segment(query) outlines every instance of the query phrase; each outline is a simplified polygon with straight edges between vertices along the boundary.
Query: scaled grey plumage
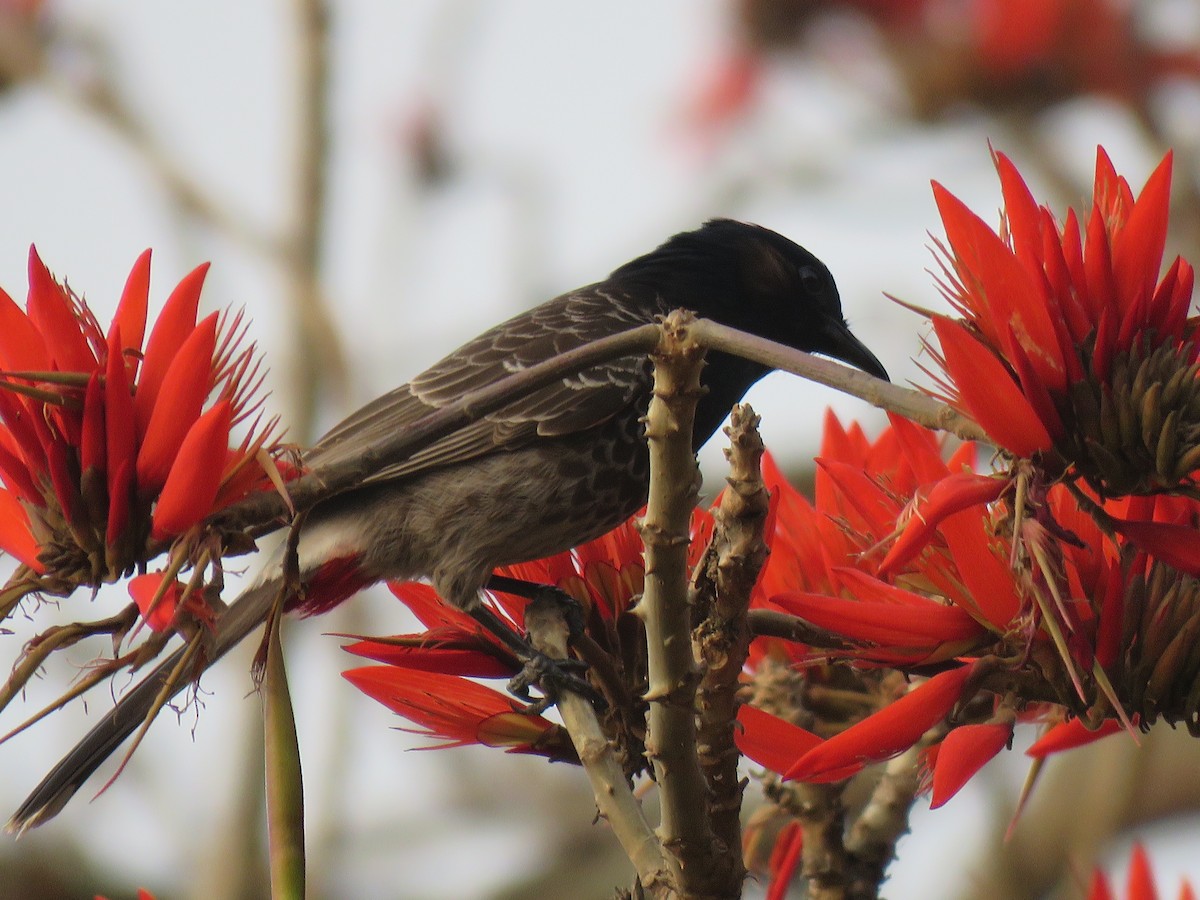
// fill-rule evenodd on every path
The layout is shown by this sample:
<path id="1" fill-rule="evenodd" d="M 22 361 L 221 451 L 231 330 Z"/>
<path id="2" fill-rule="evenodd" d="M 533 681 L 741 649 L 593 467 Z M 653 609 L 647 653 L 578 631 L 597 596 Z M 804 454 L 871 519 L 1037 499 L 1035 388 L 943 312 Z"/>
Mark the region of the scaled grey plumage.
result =
<path id="1" fill-rule="evenodd" d="M 596 366 L 527 395 L 366 478 L 359 486 L 310 510 L 298 543 L 304 594 L 296 602 L 303 614 L 324 611 L 364 585 L 385 579 L 428 577 L 446 600 L 466 609 L 478 604 L 481 590 L 493 568 L 561 552 L 617 526 L 644 504 L 648 485 L 648 458 L 639 423 L 650 398 L 651 370 L 645 357 L 635 356 Z M 328 432 L 304 458 L 313 472 L 355 456 L 378 435 L 394 433 L 469 392 L 564 351 L 651 321 L 676 307 L 802 349 L 838 358 L 883 379 L 887 374 L 875 356 L 847 330 L 833 278 L 816 256 L 770 230 L 729 220 L 714 220 L 615 270 L 606 280 L 565 294 L 485 332 L 403 386 L 366 405 Z M 84 781 L 144 721 L 178 656 L 161 664 L 117 703 L 39 785 L 8 823 L 13 831 L 35 826 L 56 814 Z M 707 389 L 698 406 L 692 445 L 703 445 L 747 389 L 768 371 L 764 366 L 721 353 L 711 353 L 701 379 Z M 263 621 L 282 581 L 276 566 L 222 614 L 204 666 L 210 665 Z M 333 560 L 351 564 L 354 577 L 323 584 L 321 573 Z"/>

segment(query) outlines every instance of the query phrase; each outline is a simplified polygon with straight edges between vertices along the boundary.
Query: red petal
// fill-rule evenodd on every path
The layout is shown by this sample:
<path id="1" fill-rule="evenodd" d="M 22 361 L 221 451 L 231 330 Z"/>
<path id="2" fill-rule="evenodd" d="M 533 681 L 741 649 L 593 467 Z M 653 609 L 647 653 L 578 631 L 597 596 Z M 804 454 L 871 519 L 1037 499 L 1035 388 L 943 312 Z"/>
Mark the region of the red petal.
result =
<path id="1" fill-rule="evenodd" d="M 776 595 L 770 601 L 784 610 L 821 628 L 857 641 L 866 641 L 888 648 L 926 648 L 946 642 L 970 640 L 984 633 L 978 623 L 960 607 L 943 605 L 931 599 L 885 584 L 853 570 L 838 569 L 837 574 L 846 581 L 854 581 L 848 587 L 866 598 L 861 601 L 810 593 L 793 592 Z M 885 591 L 889 595 L 887 600 L 878 599 Z M 862 576 L 860 580 L 852 580 L 852 573 Z M 870 591 L 871 582 L 876 590 Z"/>
<path id="2" fill-rule="evenodd" d="M 934 325 L 951 375 L 967 412 L 981 425 L 991 438 L 1019 457 L 1029 457 L 1052 448 L 1052 442 L 1049 433 L 1002 363 L 959 323 L 940 316 L 934 316 Z"/>
<path id="3" fill-rule="evenodd" d="M 145 434 L 163 382 L 185 343 L 196 327 L 197 313 L 201 289 L 209 267 L 207 263 L 196 268 L 182 280 L 171 294 L 158 317 L 147 344 L 138 384 L 136 407 L 139 437 Z"/>
<path id="4" fill-rule="evenodd" d="M 925 503 L 920 505 L 906 525 L 904 531 L 880 564 L 878 572 L 882 575 L 894 572 L 923 549 L 941 522 L 949 516 L 972 507 L 987 504 L 997 499 L 1007 486 L 1007 478 L 964 473 L 949 474 L 934 485 Z"/>
<path id="5" fill-rule="evenodd" d="M 1150 299 L 1160 272 L 1167 233 L 1173 154 L 1169 150 L 1147 181 L 1135 203 L 1127 221 L 1114 241 L 1113 254 L 1113 266 L 1117 289 L 1128 303 L 1140 299 Z"/>
<path id="6" fill-rule="evenodd" d="M 796 869 L 803 856 L 803 829 L 799 822 L 793 821 L 785 825 L 778 836 L 770 857 L 768 866 L 771 878 L 765 900 L 785 900 L 792 879 Z"/>
<path id="7" fill-rule="evenodd" d="M 0 289 L 0 369 L 12 371 L 49 371 L 51 364 L 43 339 L 37 329 L 28 317 L 4 291 Z"/>
<path id="8" fill-rule="evenodd" d="M 946 462 L 942 460 L 940 444 L 935 432 L 895 413 L 888 412 L 889 423 L 902 452 L 918 483 L 932 483 L 946 476 L 949 471 Z"/>
<path id="9" fill-rule="evenodd" d="M 1179 290 L 1182 280 L 1187 274 L 1187 263 L 1177 256 L 1157 287 L 1153 297 L 1150 325 L 1155 328 L 1162 339 L 1179 340 L 1186 321 L 1190 290 L 1187 295 L 1182 295 Z"/>
<path id="10" fill-rule="evenodd" d="M 152 537 L 161 541 L 183 532 L 210 512 L 220 483 L 232 419 L 231 405 L 223 399 L 194 422 L 180 446 L 154 510 L 152 521 Z"/>
<path id="11" fill-rule="evenodd" d="M 1062 245 L 1064 260 L 1070 273 L 1070 283 L 1077 300 L 1086 310 L 1087 321 L 1093 324 L 1098 321 L 1100 310 L 1088 290 L 1084 260 L 1083 241 L 1080 221 L 1074 209 L 1068 209 L 1062 232 Z"/>
<path id="12" fill-rule="evenodd" d="M 119 472 L 123 466 L 129 469 L 126 479 L 131 475 L 136 461 L 135 429 L 133 401 L 127 368 L 120 352 L 124 340 L 122 329 L 116 325 L 110 330 L 105 375 L 106 382 L 104 398 L 106 435 L 107 469 L 109 480 L 108 492 L 111 502 L 119 493 L 115 483 Z"/>
<path id="13" fill-rule="evenodd" d="M 148 298 L 150 278 L 151 250 L 147 249 L 136 260 L 127 279 L 109 334 L 110 339 L 114 331 L 119 330 L 123 341 L 118 346 L 118 352 L 129 349 L 140 355 L 147 318 Z"/>
<path id="14" fill-rule="evenodd" d="M 55 496 L 68 522 L 75 523 L 80 522 L 80 512 L 79 473 L 72 452 L 59 434 L 44 423 L 34 419 L 35 429 L 38 433 L 46 458 L 47 466 Z"/>
<path id="15" fill-rule="evenodd" d="M 964 265 L 978 281 L 977 286 L 963 285 L 983 303 L 975 322 L 994 342 L 999 349 L 1008 345 L 1007 330 L 1011 328 L 1030 358 L 1040 378 L 1055 392 L 1065 389 L 1065 369 L 1056 336 L 1048 314 L 1046 298 L 1028 270 L 996 234 L 957 198 L 935 183 L 934 188 L 936 202 L 959 265 Z"/>
<path id="16" fill-rule="evenodd" d="M 1194 526 L 1160 522 L 1136 521 L 1124 521 L 1113 519 L 1111 523 L 1114 529 L 1136 546 L 1157 559 L 1189 575 L 1200 576 L 1200 534 Z"/>
<path id="17" fill-rule="evenodd" d="M 734 740 L 741 753 L 760 766 L 778 773 L 786 772 L 804 755 L 821 743 L 821 738 L 800 727 L 750 705 L 744 703 L 738 710 L 738 721 L 741 727 L 734 731 Z"/>
<path id="18" fill-rule="evenodd" d="M 157 604 L 150 608 L 164 578 L 161 572 L 138 575 L 129 581 L 128 590 L 147 624 L 154 632 L 162 632 L 170 628 L 184 585 L 177 581 L 169 585 Z"/>
<path id="19" fill-rule="evenodd" d="M 1113 310 L 1118 316 L 1124 309 L 1122 300 L 1134 301 L 1134 297 L 1124 298 L 1118 295 L 1112 269 L 1111 249 L 1103 215 L 1098 207 L 1094 207 L 1086 227 L 1086 239 L 1084 259 L 1084 271 L 1094 318 L 1098 318 L 1106 310 Z"/>
<path id="20" fill-rule="evenodd" d="M 983 518 L 967 510 L 944 519 L 939 529 L 950 550 L 957 576 L 970 592 L 970 597 L 961 598 L 954 592 L 950 592 L 951 598 L 999 632 L 1006 631 L 1020 609 L 1020 600 L 1012 571 L 993 549 L 993 540 L 989 535 Z"/>
<path id="21" fill-rule="evenodd" d="M 1040 272 L 1040 266 L 1042 243 L 1040 210 L 1028 186 L 1008 156 L 999 152 L 993 152 L 993 158 L 1001 183 L 1005 215 L 1014 250 L 1017 256 L 1026 266 L 1031 275 Z"/>
<path id="22" fill-rule="evenodd" d="M 1007 746 L 1012 736 L 1013 728 L 1011 724 L 989 723 L 960 726 L 952 730 L 941 743 L 933 775 L 931 808 L 938 808 L 951 799 L 972 776 L 998 753 Z"/>
<path id="23" fill-rule="evenodd" d="M 1107 669 L 1117 660 L 1122 652 L 1122 645 L 1124 638 L 1125 605 L 1124 598 L 1124 578 L 1120 567 L 1116 565 L 1108 565 L 1106 574 L 1094 580 L 1095 585 L 1093 590 L 1099 592 L 1097 599 L 1093 601 L 1094 607 L 1098 609 L 1098 621 L 1095 640 L 1095 656 L 1100 665 Z M 1075 596 L 1083 596 L 1082 592 Z"/>
<path id="24" fill-rule="evenodd" d="M 1134 842 L 1127 879 L 1126 891 L 1128 900 L 1157 900 L 1157 894 L 1153 872 L 1149 859 L 1141 842 Z"/>
<path id="25" fill-rule="evenodd" d="M 37 414 L 31 409 L 32 405 L 16 395 L 0 390 L 0 417 L 7 428 L 8 447 L 18 455 L 32 477 L 40 477 L 48 472 L 48 464 L 37 424 Z M 45 505 L 38 499 L 38 505 Z M 40 499 L 40 489 L 37 494 Z M 43 424 L 42 431 L 46 431 Z"/>
<path id="26" fill-rule="evenodd" d="M 837 460 L 819 458 L 814 461 L 822 472 L 836 485 L 844 501 L 845 513 L 855 512 L 860 516 L 866 532 L 871 535 L 886 535 L 893 530 L 895 518 L 899 511 L 897 503 L 859 466 Z M 834 505 L 828 503 L 821 508 L 830 513 L 834 511 Z M 860 523 L 853 523 L 856 528 Z"/>
<path id="27" fill-rule="evenodd" d="M 1053 296 L 1074 344 L 1081 345 L 1094 326 L 1086 296 L 1086 287 L 1081 280 L 1077 282 L 1073 277 L 1067 259 L 1064 236 L 1059 233 L 1051 213 L 1043 208 L 1042 213 L 1042 252 L 1043 272 L 1049 284 Z M 1078 240 L 1077 222 L 1075 228 L 1075 239 Z"/>
<path id="28" fill-rule="evenodd" d="M 1053 440 L 1061 438 L 1066 431 L 1047 387 L 1034 371 L 1032 364 L 1021 345 L 1014 341 L 1007 360 L 1015 373 L 1022 393 Z M 1075 365 L 1075 370 L 1082 371 L 1081 366 Z"/>
<path id="29" fill-rule="evenodd" d="M 37 559 L 39 547 L 31 532 L 29 520 L 26 512 L 16 496 L 7 490 L 0 490 L 0 550 L 8 554 L 39 573 L 44 572 L 44 567 Z"/>
<path id="30" fill-rule="evenodd" d="M 884 708 L 808 752 L 785 774 L 785 778 L 816 782 L 839 780 L 850 770 L 897 755 L 912 746 L 925 732 L 943 719 L 958 701 L 966 682 L 972 671 L 972 666 L 964 666 L 937 675 Z"/>
<path id="31" fill-rule="evenodd" d="M 0 439 L 0 479 L 18 498 L 39 506 L 44 506 L 44 500 L 27 467 L 17 453 L 19 449 L 14 441 L 10 443 L 6 439 L 8 434 L 1 434 Z"/>
<path id="32" fill-rule="evenodd" d="M 1053 754 L 1089 744 L 1123 730 L 1123 725 L 1118 719 L 1107 719 L 1096 729 L 1087 729 L 1081 720 L 1076 718 L 1053 726 L 1026 750 L 1026 755 L 1036 759 L 1043 759 Z"/>
<path id="33" fill-rule="evenodd" d="M 96 359 L 89 345 L 80 319 L 61 286 L 55 281 L 38 256 L 35 248 L 31 246 L 29 258 L 29 291 L 27 305 L 30 319 L 41 334 L 59 371 L 90 372 L 96 367 Z"/>
<path id="34" fill-rule="evenodd" d="M 539 716 L 528 716 L 514 711 L 514 702 L 506 696 L 470 680 L 438 673 L 399 669 L 386 666 L 370 666 L 342 672 L 343 676 L 362 691 L 397 713 L 424 727 L 429 736 L 444 738 L 449 742 L 441 746 L 458 746 L 479 742 L 514 747 L 527 746 L 538 739 L 551 723 Z"/>
<path id="35" fill-rule="evenodd" d="M 498 658 L 490 641 L 483 637 L 459 632 L 440 637 L 436 631 L 420 634 L 398 636 L 413 643 L 406 645 L 384 640 L 364 640 L 342 647 L 348 652 L 398 668 L 475 678 L 507 678 L 515 675 L 519 665 Z"/>
<path id="36" fill-rule="evenodd" d="M 1116 900 L 1106 877 L 1101 871 L 1097 869 L 1093 873 L 1087 896 L 1087 900 Z"/>
<path id="37" fill-rule="evenodd" d="M 212 358 L 215 345 L 217 317 L 215 312 L 201 322 L 187 339 L 176 355 L 162 382 L 160 393 L 149 418 L 137 459 L 137 480 L 139 492 L 152 495 L 164 484 L 179 448 L 192 425 L 199 416 L 205 398 L 212 386 Z M 140 421 L 142 396 L 140 390 L 135 399 L 135 407 Z"/>
<path id="38" fill-rule="evenodd" d="M 124 532 L 128 523 L 134 488 L 133 479 L 135 462 L 131 459 L 123 459 L 115 469 L 109 468 L 109 504 L 106 534 L 106 546 L 113 547 Z"/>
<path id="39" fill-rule="evenodd" d="M 85 473 L 92 472 L 102 473 L 106 470 L 104 399 L 99 372 L 93 372 L 89 379 L 84 398 L 81 439 L 79 450 L 81 471 Z"/>

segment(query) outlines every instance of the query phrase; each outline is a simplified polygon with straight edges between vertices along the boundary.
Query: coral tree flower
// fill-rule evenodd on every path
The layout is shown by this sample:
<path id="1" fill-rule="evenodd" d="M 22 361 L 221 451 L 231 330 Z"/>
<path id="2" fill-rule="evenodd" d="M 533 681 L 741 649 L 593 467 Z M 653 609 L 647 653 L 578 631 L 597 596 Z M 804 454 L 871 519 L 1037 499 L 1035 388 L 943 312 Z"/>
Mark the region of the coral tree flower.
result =
<path id="1" fill-rule="evenodd" d="M 30 250 L 28 295 L 24 310 L 0 290 L 0 547 L 40 575 L 39 589 L 67 592 L 78 584 L 95 585 L 122 577 L 213 511 L 270 483 L 255 457 L 268 443 L 274 422 L 262 426 L 256 394 L 262 378 L 255 346 L 239 347 L 245 331 L 240 315 L 211 314 L 198 320 L 200 294 L 208 265 L 197 267 L 174 288 L 146 339 L 151 252 L 147 251 L 133 265 L 111 325 L 104 331 L 84 300 L 52 276 L 34 249 Z M 249 422 L 246 436 L 234 447 L 228 446 L 233 427 Z"/>
<path id="2" fill-rule="evenodd" d="M 529 715 L 522 711 L 518 702 L 490 688 L 456 676 L 384 666 L 369 666 L 346 671 L 343 675 L 360 690 L 417 724 L 421 730 L 413 732 L 443 741 L 428 748 L 461 746 L 474 743 L 505 748 L 510 752 L 547 754 L 547 748 L 552 745 L 544 740 L 548 732 L 556 731 L 556 726 L 542 717 Z"/>
<path id="3" fill-rule="evenodd" d="M 794 740 L 788 776 L 826 782 L 920 745 L 938 805 L 1009 742 L 1016 721 L 1041 721 L 1053 726 L 1035 748 L 1037 758 L 1161 718 L 1195 727 L 1200 664 L 1192 650 L 1200 633 L 1200 510 L 1193 477 L 1200 463 L 1200 368 L 1189 310 L 1194 278 L 1190 264 L 1176 258 L 1161 276 L 1171 161 L 1167 156 L 1137 197 L 1100 150 L 1091 215 L 1058 223 L 1046 207 L 1037 205 L 1009 159 L 996 153 L 1006 210 L 998 233 L 937 184 L 934 189 L 947 231 L 942 289 L 963 318 L 934 317 L 944 397 L 980 423 L 1005 453 L 995 474 L 942 464 L 936 453 L 909 458 L 919 484 L 893 497 L 871 469 L 822 461 L 858 518 L 838 520 L 845 531 L 881 535 L 853 564 L 825 566 L 825 586 L 780 591 L 769 601 L 847 641 L 818 651 L 821 657 L 907 670 L 936 663 L 945 669 L 813 747 L 810 737 Z M 892 427 L 913 448 L 922 429 L 893 418 Z M 788 760 L 788 749 L 775 747 L 773 761 Z M 879 533 L 888 520 L 898 524 L 892 535 Z M 748 732 L 747 747 L 762 743 Z"/>
<path id="4" fill-rule="evenodd" d="M 1092 209 L 1082 218 L 1071 210 L 1060 224 L 1047 207 L 1038 205 L 1010 159 L 994 153 L 1006 206 L 999 234 L 938 183 L 933 190 L 947 232 L 941 288 L 962 319 L 934 316 L 945 395 L 951 403 L 980 423 L 996 443 L 1017 457 L 1037 459 L 1051 476 L 1080 477 L 1103 497 L 1173 489 L 1200 467 L 1200 388 L 1194 327 L 1188 316 L 1194 281 L 1193 266 L 1177 257 L 1160 277 L 1166 235 L 1172 159 L 1168 153 L 1136 198 L 1125 178 L 1118 176 L 1103 149 L 1098 150 Z"/>

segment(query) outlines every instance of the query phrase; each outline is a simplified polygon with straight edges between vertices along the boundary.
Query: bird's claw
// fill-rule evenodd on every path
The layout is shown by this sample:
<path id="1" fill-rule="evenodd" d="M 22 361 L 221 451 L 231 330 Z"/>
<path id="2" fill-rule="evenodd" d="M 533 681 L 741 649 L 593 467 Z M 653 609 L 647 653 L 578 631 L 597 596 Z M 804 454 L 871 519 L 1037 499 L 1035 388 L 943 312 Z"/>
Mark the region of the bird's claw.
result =
<path id="1" fill-rule="evenodd" d="M 564 692 L 571 692 L 582 696 L 598 708 L 603 708 L 604 699 L 583 676 L 589 670 L 585 662 L 572 659 L 556 660 L 535 650 L 525 660 L 521 671 L 510 680 L 507 686 L 509 692 L 528 704 L 522 711 L 529 715 L 539 715 L 551 706 L 555 705 Z M 536 686 L 541 691 L 542 697 L 534 697 L 529 689 Z"/>

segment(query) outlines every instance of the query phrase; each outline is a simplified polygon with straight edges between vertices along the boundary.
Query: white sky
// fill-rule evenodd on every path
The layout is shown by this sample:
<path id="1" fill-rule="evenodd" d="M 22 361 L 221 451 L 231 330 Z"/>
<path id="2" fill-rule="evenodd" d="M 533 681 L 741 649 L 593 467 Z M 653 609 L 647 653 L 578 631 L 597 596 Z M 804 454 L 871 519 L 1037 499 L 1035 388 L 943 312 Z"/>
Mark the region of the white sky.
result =
<path id="1" fill-rule="evenodd" d="M 917 132 L 897 121 L 873 86 L 851 87 L 822 64 L 777 66 L 761 106 L 733 140 L 705 147 L 685 127 L 682 109 L 719 50 L 725 4 L 712 0 L 578 4 L 342 0 L 335 7 L 333 177 L 325 284 L 353 365 L 351 397 L 325 412 L 327 424 L 353 406 L 404 380 L 487 325 L 550 295 L 602 277 L 614 266 L 714 214 L 750 219 L 784 232 L 824 258 L 839 281 L 849 321 L 899 381 L 917 377 L 918 321 L 882 297 L 885 290 L 931 307 L 939 303 L 928 276 L 927 230 L 938 230 L 928 180 L 937 177 L 984 216 L 999 203 L 986 140 L 1006 150 L 1005 138 L 979 118 Z M 504 830 L 463 802 L 465 780 L 500 807 L 521 808 L 518 781 L 569 786 L 579 773 L 481 750 L 403 754 L 418 741 L 390 729 L 400 722 L 337 676 L 353 662 L 323 630 L 406 628 L 386 594 L 376 591 L 354 625 L 311 622 L 291 628 L 300 641 L 291 659 L 313 822 L 336 811 L 345 843 L 313 863 L 314 879 L 334 896 L 474 897 L 519 870 L 537 833 L 535 808 Z M 36 87 L 0 98 L 0 285 L 21 297 L 29 243 L 106 318 L 138 252 L 155 247 L 154 303 L 198 261 L 213 260 L 205 305 L 246 304 L 275 374 L 276 409 L 286 409 L 288 357 L 279 279 L 258 257 L 203 229 L 180 229 L 140 158 L 102 126 L 63 103 L 53 90 Z M 113 65 L 131 101 L 168 145 L 231 206 L 267 228 L 286 222 L 291 119 L 289 4 L 230 0 L 50 0 L 67 21 L 96 30 L 115 50 Z M 235 729 L 254 724 L 243 661 L 205 679 L 213 695 L 195 730 L 159 722 L 126 776 L 97 803 L 76 802 L 55 824 L 22 840 L 31 852 L 69 829 L 87 851 L 136 883 L 186 885 L 215 859 L 213 839 L 239 791 L 237 758 L 248 751 Z M 919 814 L 888 893 L 892 898 L 957 896 L 975 843 L 984 839 L 988 790 L 969 788 L 943 811 Z M 854 400 L 774 375 L 751 393 L 770 447 L 792 459 L 814 451 L 821 414 L 827 404 L 878 429 L 881 418 Z M 1086 177 L 1099 141 L 1137 185 L 1155 162 L 1115 107 L 1079 103 L 1043 128 L 1048 145 Z M 85 725 L 75 714 L 59 716 L 0 749 L 0 806 L 10 810 Z M 406 124 L 431 103 L 441 108 L 457 177 L 433 192 L 418 190 L 402 148 Z M 591 816 L 585 787 L 556 815 Z M 711 492 L 719 483 L 719 445 L 705 453 Z M 43 700 L 64 677 L 61 671 L 30 694 Z"/>

